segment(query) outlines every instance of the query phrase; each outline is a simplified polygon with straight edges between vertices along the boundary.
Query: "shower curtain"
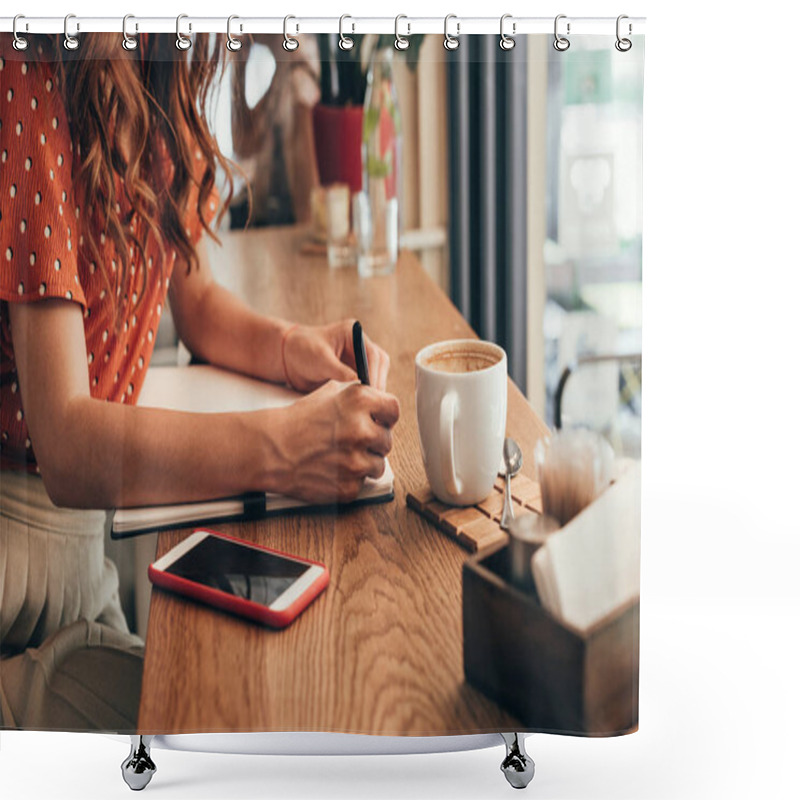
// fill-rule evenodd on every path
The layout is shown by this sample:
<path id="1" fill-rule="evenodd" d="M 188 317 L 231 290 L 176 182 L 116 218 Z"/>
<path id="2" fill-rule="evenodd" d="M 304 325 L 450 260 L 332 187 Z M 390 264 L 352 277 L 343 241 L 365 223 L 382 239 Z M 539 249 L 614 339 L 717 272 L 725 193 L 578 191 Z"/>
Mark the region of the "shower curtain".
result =
<path id="1" fill-rule="evenodd" d="M 615 736 L 638 728 L 638 680 L 642 280 L 641 169 L 644 36 L 559 34 L 555 35 L 464 34 L 392 36 L 341 34 L 200 34 L 124 33 L 43 34 L 0 37 L 0 728 L 153 733 L 315 731 L 420 736 L 516 731 Z M 491 451 L 489 492 L 475 502 L 446 502 L 436 490 L 418 353 L 434 343 L 477 339 L 501 346 L 509 381 L 499 446 Z M 330 582 L 283 629 L 265 626 L 159 583 L 149 566 L 199 528 L 325 566 Z M 454 421 L 453 457 L 466 476 L 494 399 L 467 421 L 468 383 L 482 368 L 455 366 L 463 430 Z M 370 380 L 358 373 L 354 320 L 363 323 Z M 514 522 L 502 527 L 507 479 Z"/>

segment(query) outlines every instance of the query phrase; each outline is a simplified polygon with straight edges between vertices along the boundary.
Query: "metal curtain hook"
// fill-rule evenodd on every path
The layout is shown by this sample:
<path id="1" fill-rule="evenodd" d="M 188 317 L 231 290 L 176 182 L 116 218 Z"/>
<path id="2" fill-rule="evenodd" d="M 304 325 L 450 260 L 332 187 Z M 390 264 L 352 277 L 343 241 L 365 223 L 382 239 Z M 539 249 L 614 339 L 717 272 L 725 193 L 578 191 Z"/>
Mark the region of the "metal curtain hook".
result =
<path id="1" fill-rule="evenodd" d="M 615 48 L 621 52 L 626 52 L 630 50 L 632 46 L 632 41 L 628 38 L 623 38 L 621 35 L 621 24 L 623 19 L 629 19 L 627 15 L 621 15 L 617 18 L 616 25 L 616 37 Z M 628 24 L 628 35 L 631 35 L 632 31 L 632 26 L 630 22 Z"/>
<path id="2" fill-rule="evenodd" d="M 402 36 L 399 32 L 399 23 L 401 19 L 408 19 L 407 15 L 402 14 L 395 17 L 395 40 L 394 45 L 396 50 L 401 51 L 407 50 L 410 44 L 407 36 L 409 36 L 411 31 L 410 23 L 407 23 L 407 32 L 406 36 Z"/>
<path id="3" fill-rule="evenodd" d="M 129 19 L 135 19 L 134 15 L 128 14 L 123 17 L 122 32 L 123 37 L 122 42 L 122 46 L 125 50 L 130 51 L 137 49 L 138 45 L 138 39 L 132 36 L 127 33 L 127 24 Z M 134 29 L 138 34 L 138 23 L 134 23 Z"/>
<path id="4" fill-rule="evenodd" d="M 231 52 L 235 52 L 241 49 L 242 45 L 241 40 L 233 36 L 231 29 L 233 20 L 239 19 L 239 17 L 235 15 L 228 16 L 227 27 L 227 40 L 226 47 Z M 239 28 L 241 34 L 243 26 L 240 23 Z"/>
<path id="5" fill-rule="evenodd" d="M 512 19 L 512 14 L 504 14 L 500 20 L 500 38 L 499 45 L 502 50 L 507 51 L 512 49 L 515 45 L 515 41 L 513 37 L 505 34 L 504 29 L 504 24 L 506 19 Z M 512 34 L 516 34 L 516 23 L 512 21 Z"/>
<path id="6" fill-rule="evenodd" d="M 354 46 L 354 39 L 344 35 L 343 29 L 344 21 L 347 19 L 352 19 L 351 15 L 345 14 L 340 17 L 339 24 L 339 48 L 344 51 L 350 51 Z M 352 32 L 355 32 L 355 23 L 352 23 Z"/>
<path id="7" fill-rule="evenodd" d="M 456 14 L 449 14 L 445 17 L 444 24 L 444 39 L 443 44 L 444 48 L 450 51 L 456 50 L 459 46 L 458 36 L 460 35 L 460 22 L 457 20 L 456 27 L 456 36 L 452 36 L 448 31 L 448 24 L 450 19 L 457 19 Z"/>
<path id="8" fill-rule="evenodd" d="M 188 18 L 188 14 L 180 14 L 176 19 L 176 48 L 182 51 L 188 50 L 192 45 L 191 39 L 182 34 L 180 28 L 182 20 Z M 192 30 L 192 25 L 190 21 L 188 27 L 190 35 Z"/>
<path id="9" fill-rule="evenodd" d="M 68 28 L 70 19 L 76 19 L 76 14 L 67 14 L 64 19 L 64 32 L 63 47 L 69 51 L 74 51 L 78 49 L 80 43 L 78 39 L 70 34 Z M 76 22 L 76 32 L 80 30 L 80 25 Z"/>
<path id="10" fill-rule="evenodd" d="M 13 33 L 13 46 L 15 50 L 20 51 L 26 50 L 29 44 L 28 40 L 25 38 L 20 36 L 18 32 L 18 21 L 27 18 L 23 15 L 19 14 L 14 16 L 12 29 Z M 28 31 L 29 27 L 27 21 L 25 24 L 25 31 Z"/>
<path id="11" fill-rule="evenodd" d="M 283 47 L 286 51 L 291 52 L 295 51 L 299 46 L 299 40 L 288 33 L 288 24 L 289 20 L 296 20 L 296 16 L 288 15 L 284 18 L 284 27 L 283 25 L 284 38 Z M 299 32 L 299 25 L 296 24 L 296 32 Z"/>
<path id="12" fill-rule="evenodd" d="M 558 29 L 558 24 L 561 19 L 567 19 L 567 15 L 560 14 L 555 17 L 554 28 L 554 40 L 553 45 L 555 49 L 561 52 L 566 51 L 570 46 L 570 41 L 565 37 L 560 35 Z M 570 23 L 567 21 L 567 34 L 570 34 Z"/>

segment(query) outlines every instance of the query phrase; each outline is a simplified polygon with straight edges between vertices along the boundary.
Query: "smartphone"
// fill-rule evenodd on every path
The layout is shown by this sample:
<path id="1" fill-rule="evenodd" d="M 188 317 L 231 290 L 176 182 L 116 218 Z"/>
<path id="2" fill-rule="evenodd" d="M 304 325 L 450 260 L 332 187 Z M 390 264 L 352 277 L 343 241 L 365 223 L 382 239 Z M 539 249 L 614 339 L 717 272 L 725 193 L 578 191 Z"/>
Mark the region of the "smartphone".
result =
<path id="1" fill-rule="evenodd" d="M 147 568 L 152 584 L 274 628 L 286 627 L 324 590 L 329 581 L 329 573 L 324 565 L 252 544 L 228 535 L 204 529 L 196 531 Z"/>

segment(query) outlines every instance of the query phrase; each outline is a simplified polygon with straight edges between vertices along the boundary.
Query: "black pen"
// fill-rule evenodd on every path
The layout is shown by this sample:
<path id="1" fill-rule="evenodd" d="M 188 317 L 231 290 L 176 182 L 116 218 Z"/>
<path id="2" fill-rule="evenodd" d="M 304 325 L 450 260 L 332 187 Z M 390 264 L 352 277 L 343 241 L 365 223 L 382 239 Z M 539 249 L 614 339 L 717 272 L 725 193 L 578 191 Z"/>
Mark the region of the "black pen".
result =
<path id="1" fill-rule="evenodd" d="M 370 381 L 365 343 L 363 331 L 360 322 L 356 321 L 353 326 L 353 347 L 358 377 L 362 385 L 370 385 Z"/>

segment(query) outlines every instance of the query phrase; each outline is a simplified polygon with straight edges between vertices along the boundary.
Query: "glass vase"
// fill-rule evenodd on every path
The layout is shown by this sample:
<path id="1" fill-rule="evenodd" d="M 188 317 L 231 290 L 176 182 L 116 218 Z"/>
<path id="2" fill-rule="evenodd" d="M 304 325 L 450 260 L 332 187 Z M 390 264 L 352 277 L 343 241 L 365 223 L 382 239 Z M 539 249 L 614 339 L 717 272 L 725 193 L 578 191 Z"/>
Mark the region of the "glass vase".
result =
<path id="1" fill-rule="evenodd" d="M 362 148 L 362 191 L 353 197 L 353 219 L 357 238 L 359 275 L 366 277 L 387 274 L 393 271 L 397 261 L 400 235 L 401 169 L 402 144 L 399 106 L 393 72 L 393 47 L 384 47 L 374 52 L 369 65 L 364 106 Z"/>

